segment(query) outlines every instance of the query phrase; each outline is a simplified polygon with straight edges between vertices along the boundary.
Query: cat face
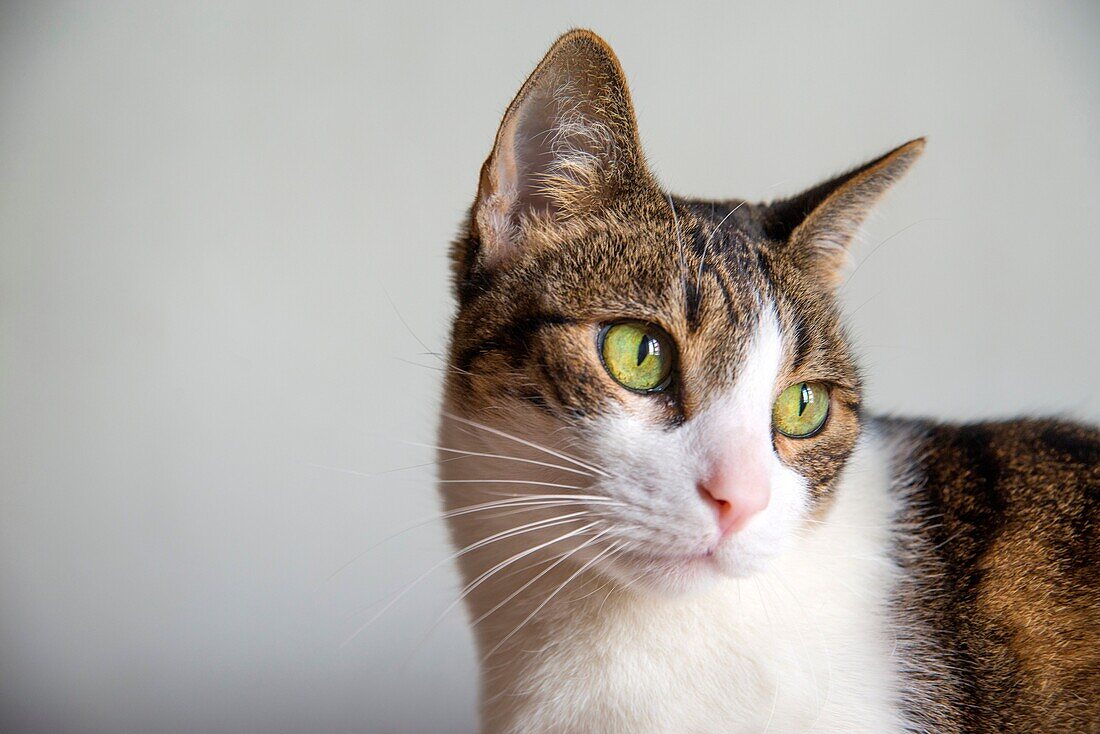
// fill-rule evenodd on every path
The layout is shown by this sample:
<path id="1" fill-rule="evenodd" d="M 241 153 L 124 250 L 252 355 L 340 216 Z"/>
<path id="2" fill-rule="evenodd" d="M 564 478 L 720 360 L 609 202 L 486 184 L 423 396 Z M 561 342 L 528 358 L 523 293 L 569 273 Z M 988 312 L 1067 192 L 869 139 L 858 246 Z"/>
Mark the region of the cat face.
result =
<path id="1" fill-rule="evenodd" d="M 468 227 L 452 253 L 459 306 L 453 329 L 443 433 L 444 446 L 467 454 L 443 457 L 444 495 L 451 510 L 488 500 L 505 484 L 517 507 L 528 507 L 549 524 L 573 510 L 581 515 L 531 531 L 531 547 L 580 527 L 586 528 L 556 550 L 626 582 L 675 591 L 723 575 L 748 577 L 782 552 L 802 526 L 827 509 L 832 488 L 859 436 L 860 384 L 832 294 L 845 246 L 873 201 L 919 154 L 922 142 L 915 142 L 792 199 L 767 205 L 681 200 L 662 193 L 644 166 L 625 82 L 611 50 L 593 35 L 577 31 L 560 39 L 512 102 L 486 165 Z M 507 533 L 508 521 L 482 517 L 462 523 Z M 560 489 L 561 500 L 549 499 L 547 485 Z M 505 478 L 498 466 L 514 456 Z"/>

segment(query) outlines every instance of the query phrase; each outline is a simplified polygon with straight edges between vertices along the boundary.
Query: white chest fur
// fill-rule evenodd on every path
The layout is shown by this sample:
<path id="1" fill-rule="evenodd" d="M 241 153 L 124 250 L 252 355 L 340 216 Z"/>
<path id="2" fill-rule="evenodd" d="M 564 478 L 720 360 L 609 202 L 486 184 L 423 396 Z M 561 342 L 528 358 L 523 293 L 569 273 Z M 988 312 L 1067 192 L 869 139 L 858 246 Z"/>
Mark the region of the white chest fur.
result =
<path id="1" fill-rule="evenodd" d="M 898 713 L 893 633 L 884 608 L 895 571 L 888 554 L 893 506 L 887 493 L 888 479 L 883 453 L 873 438 L 866 438 L 849 463 L 826 518 L 810 522 L 806 531 L 770 569 L 750 579 L 724 581 L 701 595 L 665 598 L 622 591 L 568 600 L 568 610 L 546 610 L 549 621 L 517 648 L 528 653 L 490 660 L 484 679 L 483 720 L 488 731 L 531 732 L 891 732 L 905 729 Z"/>

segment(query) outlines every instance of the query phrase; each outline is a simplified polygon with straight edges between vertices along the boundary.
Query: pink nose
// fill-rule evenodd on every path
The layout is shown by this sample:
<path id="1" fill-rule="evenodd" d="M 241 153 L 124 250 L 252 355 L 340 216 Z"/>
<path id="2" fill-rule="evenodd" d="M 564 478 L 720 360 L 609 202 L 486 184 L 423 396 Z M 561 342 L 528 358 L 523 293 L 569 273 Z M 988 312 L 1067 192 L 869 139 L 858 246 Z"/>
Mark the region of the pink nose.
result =
<path id="1" fill-rule="evenodd" d="M 760 473 L 748 471 L 731 474 L 720 473 L 708 481 L 698 483 L 697 487 L 701 496 L 715 511 L 721 537 L 737 532 L 744 528 L 752 517 L 766 508 L 770 499 L 770 491 L 766 477 Z"/>

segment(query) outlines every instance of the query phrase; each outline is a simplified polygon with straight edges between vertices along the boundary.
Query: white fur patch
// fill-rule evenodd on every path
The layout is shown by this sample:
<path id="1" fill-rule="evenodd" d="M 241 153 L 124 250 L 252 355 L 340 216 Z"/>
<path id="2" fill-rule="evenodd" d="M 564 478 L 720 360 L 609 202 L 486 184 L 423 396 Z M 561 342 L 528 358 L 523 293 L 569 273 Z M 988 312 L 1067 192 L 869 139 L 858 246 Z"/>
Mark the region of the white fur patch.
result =
<path id="1" fill-rule="evenodd" d="M 782 555 L 751 578 L 722 580 L 699 593 L 674 595 L 631 593 L 573 601 L 567 617 L 560 618 L 538 639 L 530 639 L 528 649 L 544 651 L 530 659 L 506 664 L 509 673 L 493 680 L 509 682 L 488 692 L 487 718 L 503 731 L 526 732 L 569 731 L 612 732 L 873 732 L 877 734 L 905 731 L 898 708 L 893 636 L 885 616 L 885 604 L 895 570 L 887 554 L 892 506 L 886 494 L 888 479 L 883 458 L 873 438 L 863 442 L 845 473 L 828 520 L 796 536 Z"/>
<path id="2" fill-rule="evenodd" d="M 805 480 L 776 457 L 771 442 L 771 408 L 782 352 L 782 340 L 775 317 L 768 310 L 763 317 L 729 394 L 673 432 L 628 414 L 605 421 L 592 452 L 614 477 L 598 483 L 602 491 L 628 505 L 621 513 L 619 529 L 628 540 L 654 554 L 689 555 L 712 553 L 721 570 L 733 576 L 750 576 L 782 551 L 806 507 L 808 490 Z M 719 545 L 718 531 L 711 508 L 699 499 L 696 485 L 719 464 L 732 460 L 755 463 L 770 478 L 771 498 L 766 509 L 754 516 L 743 530 Z M 654 563 L 653 573 L 642 577 L 638 583 L 687 587 L 697 579 L 677 566 Z M 616 566 L 621 578 L 637 577 L 636 559 L 626 554 Z M 639 458 L 645 457 L 644 472 L 638 472 Z"/>

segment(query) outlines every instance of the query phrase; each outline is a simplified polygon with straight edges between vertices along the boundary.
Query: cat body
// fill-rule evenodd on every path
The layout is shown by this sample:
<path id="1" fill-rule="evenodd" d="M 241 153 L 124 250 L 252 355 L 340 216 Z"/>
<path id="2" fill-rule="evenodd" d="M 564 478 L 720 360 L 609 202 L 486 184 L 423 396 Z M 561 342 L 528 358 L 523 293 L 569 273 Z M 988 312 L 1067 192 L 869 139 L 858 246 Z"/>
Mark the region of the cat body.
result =
<path id="1" fill-rule="evenodd" d="M 1096 531 L 1100 436 L 1092 429 L 1054 421 L 960 426 L 870 418 L 861 407 L 862 381 L 842 326 L 834 293 L 848 243 L 873 204 L 918 158 L 924 141 L 913 142 L 790 199 L 764 204 L 680 200 L 661 191 L 645 167 L 623 73 L 608 46 L 590 32 L 575 31 L 560 38 L 512 102 L 482 173 L 476 202 L 452 256 L 459 311 L 453 326 L 440 437 L 440 484 L 482 665 L 482 725 L 486 732 L 892 732 L 1095 731 L 1100 719 L 1100 601 Z"/>

